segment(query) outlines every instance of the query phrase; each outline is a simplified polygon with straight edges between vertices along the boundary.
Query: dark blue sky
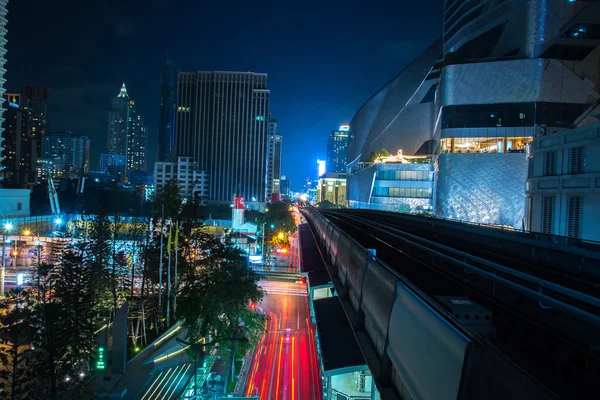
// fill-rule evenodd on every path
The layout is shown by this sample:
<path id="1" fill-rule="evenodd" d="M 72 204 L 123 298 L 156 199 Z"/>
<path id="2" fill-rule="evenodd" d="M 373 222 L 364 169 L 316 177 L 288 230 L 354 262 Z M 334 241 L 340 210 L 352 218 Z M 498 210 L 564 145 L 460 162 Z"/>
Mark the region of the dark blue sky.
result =
<path id="1" fill-rule="evenodd" d="M 266 72 L 271 93 L 271 110 L 278 123 L 278 132 L 284 136 L 282 172 L 291 179 L 293 190 L 300 190 L 304 176 L 316 174 L 316 159 L 325 157 L 327 136 L 330 130 L 350 121 L 356 110 L 378 89 L 441 34 L 443 0 L 395 1 L 250 1 L 116 0 L 92 1 L 58 0 L 52 1 L 14 0 L 9 3 L 7 91 L 18 91 L 21 83 L 34 82 L 51 88 L 51 130 L 72 130 L 92 137 L 92 169 L 96 168 L 98 157 L 106 149 L 107 119 L 111 96 L 117 95 L 122 81 L 126 82 L 129 93 L 144 116 L 149 129 L 149 162 L 155 161 L 159 98 L 159 71 L 167 50 L 171 58 L 182 71 L 219 70 Z"/>

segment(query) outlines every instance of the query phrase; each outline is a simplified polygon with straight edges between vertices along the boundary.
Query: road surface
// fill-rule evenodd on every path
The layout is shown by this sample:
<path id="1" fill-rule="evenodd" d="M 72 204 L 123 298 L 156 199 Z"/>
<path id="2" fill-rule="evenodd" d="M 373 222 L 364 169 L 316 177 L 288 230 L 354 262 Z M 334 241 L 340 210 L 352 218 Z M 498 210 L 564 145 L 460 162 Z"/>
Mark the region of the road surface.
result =
<path id="1" fill-rule="evenodd" d="M 245 395 L 260 396 L 261 400 L 321 400 L 321 391 L 314 339 L 314 329 L 310 323 L 306 286 L 292 283 L 261 281 L 261 286 L 268 292 L 261 305 L 268 317 L 266 334 L 257 347 L 248 374 Z M 285 332 L 289 328 L 289 335 Z"/>

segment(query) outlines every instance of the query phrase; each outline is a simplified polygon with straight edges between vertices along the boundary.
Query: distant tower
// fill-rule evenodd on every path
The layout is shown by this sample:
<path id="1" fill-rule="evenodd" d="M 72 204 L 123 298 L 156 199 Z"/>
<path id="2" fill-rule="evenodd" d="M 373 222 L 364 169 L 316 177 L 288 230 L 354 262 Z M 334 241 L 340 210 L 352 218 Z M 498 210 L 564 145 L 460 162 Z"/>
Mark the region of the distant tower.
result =
<path id="1" fill-rule="evenodd" d="M 327 147 L 327 155 L 326 166 L 327 172 L 345 173 L 348 156 L 348 143 L 349 125 L 342 125 L 338 130 L 330 132 Z"/>
<path id="2" fill-rule="evenodd" d="M 175 145 L 175 137 L 176 129 L 178 76 L 179 72 L 174 64 L 167 60 L 165 65 L 161 68 L 160 87 L 160 101 L 158 139 L 157 162 L 163 162 L 170 161 L 171 151 Z"/>
<path id="3" fill-rule="evenodd" d="M 280 190 L 281 168 L 282 144 L 282 136 L 276 134 L 277 121 L 270 118 L 269 125 L 269 129 L 267 163 L 267 184 L 266 197 L 267 201 L 276 202 L 280 200 Z"/>
<path id="4" fill-rule="evenodd" d="M 137 170 L 146 171 L 147 138 L 147 129 L 144 123 L 143 117 L 136 112 L 135 103 L 129 96 L 124 82 L 118 95 L 112 99 L 112 108 L 109 113 L 108 136 L 108 152 L 118 154 L 126 157 L 126 173 L 131 170 Z"/>

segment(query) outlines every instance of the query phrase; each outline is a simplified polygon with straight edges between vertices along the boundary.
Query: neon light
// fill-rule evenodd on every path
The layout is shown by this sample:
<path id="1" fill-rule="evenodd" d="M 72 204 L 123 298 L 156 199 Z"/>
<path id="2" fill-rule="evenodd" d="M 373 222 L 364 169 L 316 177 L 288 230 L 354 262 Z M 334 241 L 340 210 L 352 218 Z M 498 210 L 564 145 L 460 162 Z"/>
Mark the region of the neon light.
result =
<path id="1" fill-rule="evenodd" d="M 161 339 L 156 342 L 155 342 L 154 346 L 156 346 L 174 334 L 179 330 L 181 329 L 181 326 L 178 326 L 178 327 Z"/>
<path id="2" fill-rule="evenodd" d="M 150 399 L 162 384 L 162 383 L 168 374 L 169 376 L 170 372 L 171 374 L 172 366 L 165 374 L 154 390 L 150 395 L 148 398 L 149 399 Z M 147 391 L 144 396 L 141 400 L 144 400 L 144 398 L 148 393 Z M 157 379 L 158 381 L 158 378 Z"/>
<path id="3" fill-rule="evenodd" d="M 325 174 L 326 170 L 326 161 L 324 160 L 317 160 L 318 168 L 318 176 L 321 176 Z"/>
<path id="4" fill-rule="evenodd" d="M 170 385 L 167 387 L 165 392 L 161 398 L 170 398 L 167 395 L 171 389 L 171 388 L 177 379 L 179 377 L 180 377 L 183 372 L 185 365 L 181 365 L 181 368 L 177 373 L 177 369 L 179 369 L 179 367 L 176 368 L 173 374 L 174 379 L 172 380 Z M 160 391 L 159 396 L 162 392 L 162 389 L 161 392 Z M 174 389 L 176 389 L 177 386 L 176 385 Z"/>
<path id="5" fill-rule="evenodd" d="M 168 358 L 169 356 L 173 356 L 181 353 L 186 350 L 190 346 L 186 346 L 181 349 L 171 353 L 169 353 L 156 359 L 154 359 L 153 363 L 156 363 Z"/>
<path id="6" fill-rule="evenodd" d="M 191 366 L 189 363 L 186 369 L 181 376 L 181 377 L 173 389 L 173 391 L 169 394 L 168 394 L 167 398 L 171 398 L 171 397 L 175 392 L 177 388 L 181 382 L 183 378 L 185 378 L 186 375 L 188 371 Z"/>

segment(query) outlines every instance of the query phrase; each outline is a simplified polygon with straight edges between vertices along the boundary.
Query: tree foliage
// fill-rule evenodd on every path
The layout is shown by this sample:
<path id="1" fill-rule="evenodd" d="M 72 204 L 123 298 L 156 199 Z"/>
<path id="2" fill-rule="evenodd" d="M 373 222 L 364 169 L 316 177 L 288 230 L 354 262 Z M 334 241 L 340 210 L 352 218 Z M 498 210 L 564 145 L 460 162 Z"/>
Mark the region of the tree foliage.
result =
<path id="1" fill-rule="evenodd" d="M 283 202 L 277 202 L 268 205 L 268 210 L 265 214 L 265 222 L 269 228 L 273 225 L 273 230 L 294 233 L 297 229 L 294 219 L 290 211 L 290 205 Z"/>
<path id="2" fill-rule="evenodd" d="M 369 161 L 371 162 L 375 162 L 378 158 L 387 157 L 391 154 L 385 149 L 381 149 L 380 151 L 374 150 L 372 150 L 369 157 Z"/>
<path id="3" fill-rule="evenodd" d="M 211 337 L 215 341 L 222 339 L 234 337 L 245 337 L 252 341 L 257 337 L 256 324 L 260 324 L 261 316 L 251 310 L 249 306 L 251 302 L 259 302 L 263 296 L 263 291 L 258 285 L 258 277 L 252 270 L 247 267 L 245 257 L 241 251 L 225 243 L 215 243 L 216 247 L 204 253 L 204 257 L 197 267 L 190 271 L 185 278 L 185 283 L 180 294 L 180 302 L 178 308 L 178 316 L 188 328 L 188 338 L 194 341 L 204 337 Z"/>

